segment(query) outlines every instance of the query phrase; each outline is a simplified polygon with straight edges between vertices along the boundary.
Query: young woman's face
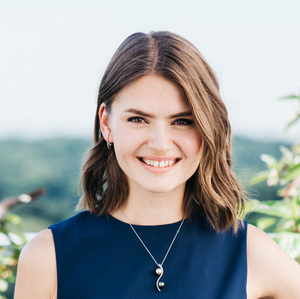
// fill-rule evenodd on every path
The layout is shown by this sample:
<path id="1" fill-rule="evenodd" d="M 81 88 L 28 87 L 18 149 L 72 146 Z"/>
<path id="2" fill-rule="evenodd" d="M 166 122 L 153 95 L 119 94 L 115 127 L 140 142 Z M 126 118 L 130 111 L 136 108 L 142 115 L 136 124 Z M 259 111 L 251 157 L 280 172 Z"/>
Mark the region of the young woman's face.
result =
<path id="1" fill-rule="evenodd" d="M 126 175 L 131 193 L 138 189 L 156 193 L 171 192 L 178 190 L 183 191 L 187 180 L 195 173 L 200 161 L 201 138 L 194 122 L 191 109 L 180 87 L 173 83 L 159 76 L 146 75 L 123 89 L 112 104 L 111 114 L 107 115 L 105 109 L 102 115 L 100 110 L 100 119 L 105 121 L 107 117 L 107 123 L 111 131 L 109 141 L 114 143 L 114 148 L 119 165 Z"/>

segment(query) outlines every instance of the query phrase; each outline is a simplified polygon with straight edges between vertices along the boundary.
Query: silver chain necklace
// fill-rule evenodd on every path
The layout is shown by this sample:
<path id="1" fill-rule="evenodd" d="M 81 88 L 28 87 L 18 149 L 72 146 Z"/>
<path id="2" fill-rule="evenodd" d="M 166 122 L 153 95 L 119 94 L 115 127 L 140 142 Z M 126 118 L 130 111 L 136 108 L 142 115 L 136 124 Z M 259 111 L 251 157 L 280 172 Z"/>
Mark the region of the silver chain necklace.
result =
<path id="1" fill-rule="evenodd" d="M 146 250 L 153 260 L 157 266 L 157 270 L 156 268 L 155 273 L 156 274 L 159 276 L 156 282 L 156 287 L 158 291 L 162 291 L 160 290 L 164 287 L 165 283 L 160 281 L 161 277 L 162 277 L 164 272 L 163 265 L 173 244 L 184 222 L 186 218 L 186 215 L 181 222 L 179 227 L 167 251 L 161 263 L 159 264 L 153 256 L 136 231 L 125 214 L 122 209 L 120 209 L 127 221 L 133 231 L 139 240 Z"/>

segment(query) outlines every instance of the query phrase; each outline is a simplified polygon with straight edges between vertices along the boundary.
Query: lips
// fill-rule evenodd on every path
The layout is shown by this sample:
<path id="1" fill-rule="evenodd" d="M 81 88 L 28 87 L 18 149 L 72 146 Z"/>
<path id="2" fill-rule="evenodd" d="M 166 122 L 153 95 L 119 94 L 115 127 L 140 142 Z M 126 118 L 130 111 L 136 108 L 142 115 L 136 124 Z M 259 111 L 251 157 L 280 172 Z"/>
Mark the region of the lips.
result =
<path id="1" fill-rule="evenodd" d="M 178 162 L 181 159 L 176 158 L 172 158 L 163 160 L 160 159 L 160 160 L 149 159 L 141 157 L 139 157 L 139 160 L 144 163 L 150 166 L 157 168 L 162 168 L 166 167 L 171 166 Z"/>

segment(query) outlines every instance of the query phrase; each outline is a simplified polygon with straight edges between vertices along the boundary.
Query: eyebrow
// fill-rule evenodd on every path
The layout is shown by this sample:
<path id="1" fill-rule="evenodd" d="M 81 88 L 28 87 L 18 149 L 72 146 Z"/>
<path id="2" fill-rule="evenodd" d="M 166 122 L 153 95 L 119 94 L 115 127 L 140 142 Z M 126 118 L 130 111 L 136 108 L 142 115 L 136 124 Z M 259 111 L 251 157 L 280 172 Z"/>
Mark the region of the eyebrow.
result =
<path id="1" fill-rule="evenodd" d="M 128 110 L 124 110 L 124 112 L 127 112 L 135 114 L 146 117 L 151 118 L 155 118 L 155 116 L 146 112 L 136 109 L 126 109 Z M 190 111 L 184 111 L 186 112 L 181 112 L 176 114 L 170 115 L 169 118 L 174 118 L 183 117 L 192 116 L 192 112 Z"/>

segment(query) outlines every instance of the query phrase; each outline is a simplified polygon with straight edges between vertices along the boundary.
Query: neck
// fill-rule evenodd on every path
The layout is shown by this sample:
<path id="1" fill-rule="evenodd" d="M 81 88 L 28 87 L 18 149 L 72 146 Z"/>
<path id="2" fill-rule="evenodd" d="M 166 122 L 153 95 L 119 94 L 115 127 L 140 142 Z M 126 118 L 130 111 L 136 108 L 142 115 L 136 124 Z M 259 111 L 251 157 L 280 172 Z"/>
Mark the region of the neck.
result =
<path id="1" fill-rule="evenodd" d="M 164 193 L 147 193 L 141 194 L 138 192 L 131 192 L 125 205 L 121 207 L 123 211 L 131 223 L 131 224 L 142 225 L 157 225 L 168 224 L 176 222 L 182 220 L 184 216 L 183 211 L 183 196 L 184 192 L 176 190 L 176 192 Z M 112 213 L 112 216 L 120 220 L 120 221 L 127 222 L 127 220 L 124 216 L 120 209 L 118 209 Z"/>

